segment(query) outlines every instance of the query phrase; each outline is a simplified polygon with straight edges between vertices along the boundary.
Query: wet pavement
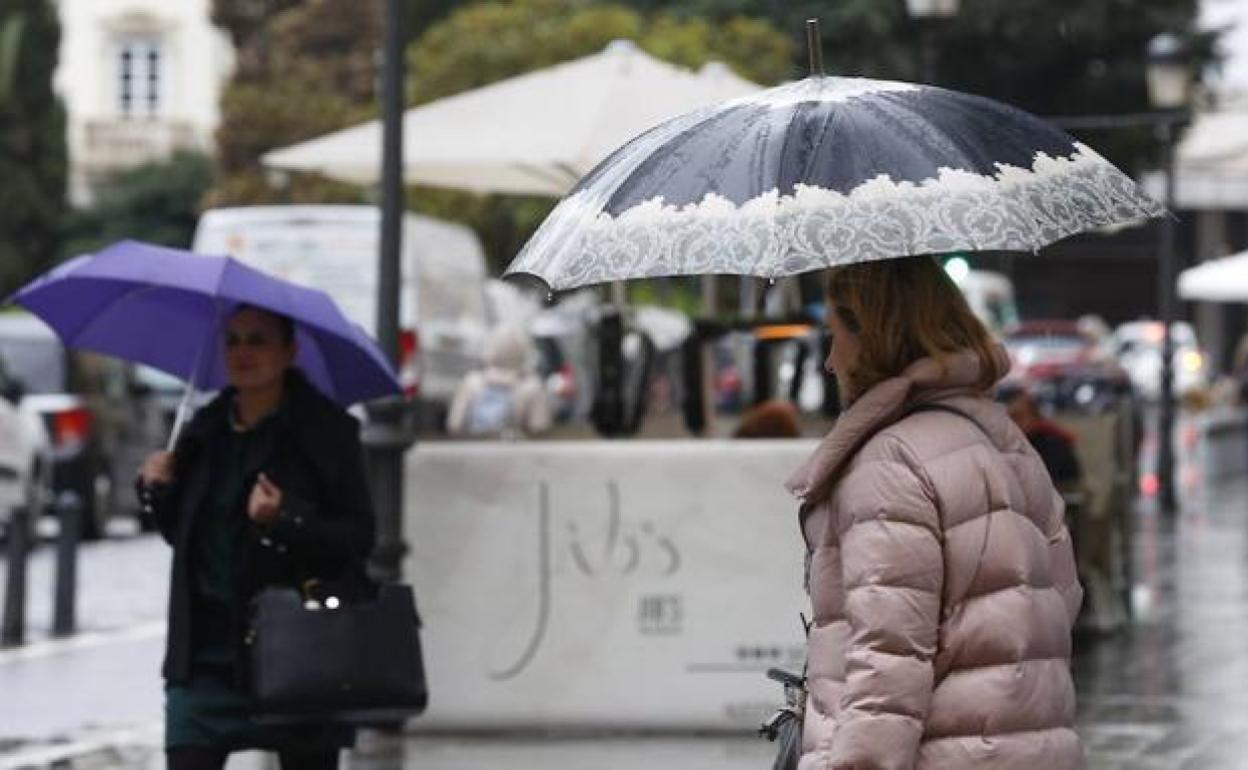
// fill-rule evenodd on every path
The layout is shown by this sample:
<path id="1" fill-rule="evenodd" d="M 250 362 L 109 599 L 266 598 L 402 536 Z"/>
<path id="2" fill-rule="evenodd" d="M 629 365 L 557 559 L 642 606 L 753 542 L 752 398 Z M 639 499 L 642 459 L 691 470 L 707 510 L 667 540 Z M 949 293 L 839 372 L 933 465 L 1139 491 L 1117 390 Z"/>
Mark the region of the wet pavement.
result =
<path id="1" fill-rule="evenodd" d="M 1216 481 L 1185 471 L 1180 514 L 1163 516 L 1146 500 L 1135 513 L 1134 626 L 1115 635 L 1079 638 L 1074 666 L 1079 695 L 1079 726 L 1086 743 L 1090 770 L 1209 770 L 1248 768 L 1248 473 L 1220 474 Z M 83 553 L 83 625 L 91 632 L 68 642 L 39 642 L 21 650 L 0 652 L 0 768 L 53 766 L 54 757 L 78 756 L 68 767 L 160 768 L 160 692 L 156 674 L 168 553 L 153 537 L 136 537 L 88 546 Z M 412 735 L 389 738 L 367 734 L 343 766 L 360 770 L 451 770 L 565 768 L 687 770 L 767 767 L 771 746 L 750 736 L 570 735 Z M 238 755 L 229 765 L 234 770 L 269 767 L 263 756 Z M 51 594 L 36 576 L 49 573 L 43 552 L 32 569 L 32 593 Z M 44 636 L 44 606 L 35 606 L 32 637 Z"/>
<path id="2" fill-rule="evenodd" d="M 1137 515 L 1136 542 L 1135 622 L 1128 631 L 1108 638 L 1081 641 L 1075 663 L 1082 728 L 1092 768 L 1248 768 L 1248 616 L 1248 480 L 1240 477 L 1204 489 L 1186 488 L 1182 514 L 1170 519 L 1145 504 Z"/>

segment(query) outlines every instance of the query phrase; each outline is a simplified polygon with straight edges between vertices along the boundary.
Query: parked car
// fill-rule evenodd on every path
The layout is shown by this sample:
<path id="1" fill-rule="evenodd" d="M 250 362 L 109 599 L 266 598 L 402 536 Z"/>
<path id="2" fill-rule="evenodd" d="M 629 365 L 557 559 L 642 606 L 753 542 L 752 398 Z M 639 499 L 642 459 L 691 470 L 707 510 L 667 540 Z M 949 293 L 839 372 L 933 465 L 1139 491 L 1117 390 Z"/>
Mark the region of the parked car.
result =
<path id="1" fill-rule="evenodd" d="M 1157 400 L 1160 395 L 1161 367 L 1162 360 L 1161 351 L 1164 328 L 1161 322 L 1143 320 L 1123 324 L 1116 329 L 1111 338 L 1114 351 L 1138 392 L 1147 400 Z M 1172 360 L 1173 372 L 1173 392 L 1177 397 L 1209 386 L 1210 377 L 1207 356 L 1198 343 L 1192 326 L 1186 322 L 1174 322 L 1171 327 L 1173 350 Z"/>
<path id="2" fill-rule="evenodd" d="M 1095 413 L 1112 407 L 1122 397 L 1131 393 L 1131 383 L 1126 372 L 1118 364 L 1109 348 L 1077 322 L 1062 320 L 1036 320 L 1015 325 L 1003 335 L 1003 341 L 1010 354 L 1013 366 L 1009 378 L 1014 381 L 1024 383 L 1044 402 L 1058 410 L 1072 410 Z"/>
<path id="3" fill-rule="evenodd" d="M 68 353 L 56 335 L 41 321 L 24 313 L 0 314 L 0 353 L 21 397 L 16 406 L 27 419 L 41 423 L 46 431 L 50 489 L 54 493 L 73 491 L 83 503 L 83 537 L 93 539 L 103 535 L 108 518 L 116 515 L 138 517 L 139 508 L 130 481 L 146 453 L 162 445 L 164 427 L 150 389 L 136 379 L 134 365 L 90 353 Z"/>
<path id="4" fill-rule="evenodd" d="M 7 536 L 11 527 L 14 509 L 22 505 L 30 512 L 38 512 L 44 499 L 43 492 L 47 482 L 48 458 L 47 433 L 41 420 L 35 415 L 21 410 L 18 406 L 24 395 L 22 386 L 10 373 L 9 367 L 4 358 L 0 356 L 0 534 Z"/>

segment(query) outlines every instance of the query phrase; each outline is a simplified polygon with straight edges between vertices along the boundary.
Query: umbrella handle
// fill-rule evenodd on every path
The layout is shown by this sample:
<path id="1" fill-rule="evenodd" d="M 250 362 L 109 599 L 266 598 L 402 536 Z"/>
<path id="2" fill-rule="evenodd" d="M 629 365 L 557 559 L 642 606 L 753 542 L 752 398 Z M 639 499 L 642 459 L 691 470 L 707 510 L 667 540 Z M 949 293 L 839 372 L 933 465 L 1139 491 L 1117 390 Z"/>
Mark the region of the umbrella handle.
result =
<path id="1" fill-rule="evenodd" d="M 166 451 L 171 452 L 174 450 L 184 424 L 190 401 L 192 396 L 196 390 L 193 378 L 187 385 L 178 407 L 173 425 L 167 442 Z"/>
<path id="2" fill-rule="evenodd" d="M 191 372 L 186 389 L 180 401 L 173 425 L 167 442 L 166 451 L 172 452 L 183 428 L 191 399 L 196 390 L 195 382 L 199 375 L 203 362 L 205 349 L 212 345 L 211 340 L 215 338 L 217 324 L 214 323 L 206 340 L 202 342 L 196 353 Z"/>

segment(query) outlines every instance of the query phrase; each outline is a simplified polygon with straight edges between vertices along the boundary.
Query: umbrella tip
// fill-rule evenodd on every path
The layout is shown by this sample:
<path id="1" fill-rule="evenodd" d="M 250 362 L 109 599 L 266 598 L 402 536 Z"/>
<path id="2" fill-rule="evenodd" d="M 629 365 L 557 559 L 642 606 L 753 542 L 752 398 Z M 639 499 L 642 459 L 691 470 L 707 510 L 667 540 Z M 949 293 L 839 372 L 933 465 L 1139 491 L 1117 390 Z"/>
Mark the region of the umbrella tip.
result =
<path id="1" fill-rule="evenodd" d="M 807 39 L 810 63 L 810 77 L 824 76 L 823 54 L 820 26 L 818 18 L 811 18 L 806 21 Z"/>

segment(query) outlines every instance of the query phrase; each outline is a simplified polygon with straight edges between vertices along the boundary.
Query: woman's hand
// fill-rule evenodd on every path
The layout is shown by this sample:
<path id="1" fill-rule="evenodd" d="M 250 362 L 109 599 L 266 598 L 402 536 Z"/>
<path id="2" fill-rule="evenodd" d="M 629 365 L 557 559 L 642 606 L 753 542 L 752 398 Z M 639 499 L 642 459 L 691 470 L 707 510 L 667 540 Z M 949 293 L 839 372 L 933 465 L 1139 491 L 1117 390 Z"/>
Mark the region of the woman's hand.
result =
<path id="1" fill-rule="evenodd" d="M 262 526 L 268 526 L 274 523 L 281 513 L 282 491 L 265 474 L 261 473 L 252 489 L 248 503 L 248 515 L 255 524 Z"/>
<path id="2" fill-rule="evenodd" d="M 174 465 L 172 452 L 164 451 L 157 451 L 147 457 L 140 468 L 139 475 L 142 482 L 145 486 L 166 485 L 172 483 Z"/>

